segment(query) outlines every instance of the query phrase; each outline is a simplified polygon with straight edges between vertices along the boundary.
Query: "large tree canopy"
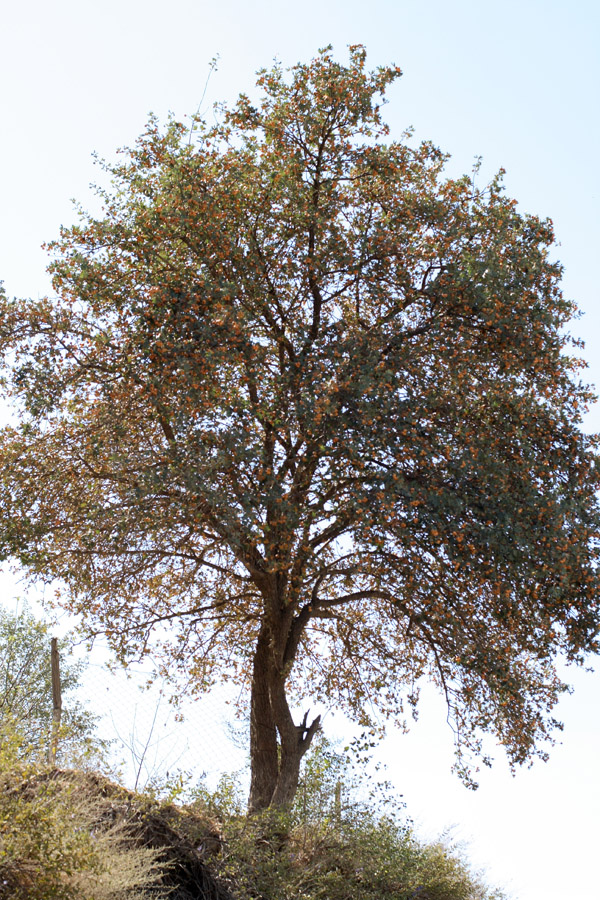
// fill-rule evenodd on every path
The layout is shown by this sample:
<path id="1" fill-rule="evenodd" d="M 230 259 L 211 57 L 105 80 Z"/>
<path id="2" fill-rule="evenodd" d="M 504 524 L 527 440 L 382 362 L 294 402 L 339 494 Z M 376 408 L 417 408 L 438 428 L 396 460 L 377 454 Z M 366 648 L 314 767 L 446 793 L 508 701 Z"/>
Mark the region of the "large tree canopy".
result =
<path id="1" fill-rule="evenodd" d="M 347 67 L 335 62 L 328 48 L 306 65 L 260 72 L 258 105 L 244 95 L 210 127 L 197 119 L 193 132 L 174 121 L 162 130 L 154 119 L 121 163 L 107 167 L 113 178 L 100 217 L 85 215 L 52 246 L 55 297 L 36 301 L 2 301 L 1 337 L 20 424 L 3 430 L 1 514 L 3 553 L 17 557 L 36 577 L 64 584 L 64 603 L 93 629 L 105 631 L 123 658 L 153 650 L 200 691 L 226 676 L 250 687 L 251 809 L 289 802 L 318 720 L 294 718 L 292 705 L 305 698 L 334 704 L 364 724 L 377 714 L 401 720 L 426 675 L 444 690 L 460 749 L 478 750 L 482 731 L 494 732 L 514 764 L 543 753 L 561 683 L 554 667 L 557 655 L 576 662 L 596 647 L 599 621 L 597 476 L 593 442 L 580 431 L 581 413 L 590 399 L 565 327 L 576 308 L 561 295 L 551 222 L 520 213 L 497 178 L 484 189 L 443 175 L 444 155 L 430 143 L 390 142 L 380 116 L 380 99 L 400 71 L 393 66 L 367 72 L 363 48 L 352 47 Z"/>

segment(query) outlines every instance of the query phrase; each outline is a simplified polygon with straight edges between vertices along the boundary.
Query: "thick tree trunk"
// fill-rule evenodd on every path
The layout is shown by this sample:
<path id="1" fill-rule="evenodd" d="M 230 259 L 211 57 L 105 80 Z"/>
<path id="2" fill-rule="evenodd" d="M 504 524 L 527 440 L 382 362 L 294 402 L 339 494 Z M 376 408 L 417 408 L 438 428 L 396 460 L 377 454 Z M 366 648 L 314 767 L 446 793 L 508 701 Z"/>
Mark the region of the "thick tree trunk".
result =
<path id="1" fill-rule="evenodd" d="M 279 772 L 277 734 L 271 700 L 270 679 L 271 662 L 268 631 L 263 626 L 258 639 L 254 662 L 251 692 L 250 734 L 251 779 L 250 793 L 248 807 L 250 813 L 267 808 L 270 804 L 275 788 Z"/>
<path id="2" fill-rule="evenodd" d="M 271 801 L 271 806 L 280 808 L 290 806 L 294 799 L 298 786 L 301 760 L 304 753 L 295 748 L 290 748 L 289 752 L 281 751 L 280 766 L 277 782 Z"/>
<path id="3" fill-rule="evenodd" d="M 251 693 L 250 738 L 251 758 L 251 782 L 248 809 L 251 814 L 272 806 L 281 807 L 290 805 L 293 801 L 298 785 L 301 760 L 308 749 L 319 726 L 320 716 L 307 727 L 307 714 L 299 727 L 294 724 L 286 697 L 284 676 L 276 663 L 276 658 L 267 627 L 262 627 L 255 652 Z"/>

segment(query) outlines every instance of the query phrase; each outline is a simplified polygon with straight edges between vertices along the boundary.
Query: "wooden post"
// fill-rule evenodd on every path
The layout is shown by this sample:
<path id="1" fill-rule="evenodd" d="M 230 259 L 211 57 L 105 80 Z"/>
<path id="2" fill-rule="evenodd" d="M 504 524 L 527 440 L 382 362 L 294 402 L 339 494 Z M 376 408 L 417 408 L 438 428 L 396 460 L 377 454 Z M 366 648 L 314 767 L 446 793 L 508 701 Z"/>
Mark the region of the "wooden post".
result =
<path id="1" fill-rule="evenodd" d="M 49 765 L 54 767 L 56 763 L 56 756 L 58 745 L 62 706 L 60 675 L 58 644 L 57 638 L 51 638 L 51 667 L 52 689 L 53 711 L 52 730 L 49 751 Z"/>
<path id="2" fill-rule="evenodd" d="M 340 827 L 341 825 L 342 807 L 341 797 L 342 793 L 342 787 L 341 780 L 338 779 L 335 787 L 334 804 L 334 813 L 337 826 Z"/>

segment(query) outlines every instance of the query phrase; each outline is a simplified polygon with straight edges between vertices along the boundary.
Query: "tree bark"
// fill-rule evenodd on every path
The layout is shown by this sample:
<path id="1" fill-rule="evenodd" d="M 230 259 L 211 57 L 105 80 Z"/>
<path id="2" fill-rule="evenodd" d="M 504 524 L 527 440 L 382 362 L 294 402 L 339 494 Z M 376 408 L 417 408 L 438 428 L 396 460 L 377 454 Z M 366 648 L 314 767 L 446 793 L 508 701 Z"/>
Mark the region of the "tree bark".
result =
<path id="1" fill-rule="evenodd" d="M 271 806 L 279 808 L 288 807 L 292 804 L 298 787 L 299 781 L 300 765 L 303 754 L 296 750 L 290 748 L 289 752 L 281 751 L 280 768 L 275 789 L 271 801 Z"/>
<path id="2" fill-rule="evenodd" d="M 306 713 L 301 725 L 295 725 L 287 700 L 285 688 L 285 677 L 277 663 L 271 637 L 267 628 L 263 626 L 259 635 L 254 661 L 251 694 L 250 738 L 251 754 L 251 783 L 248 810 L 251 815 L 270 806 L 279 807 L 288 806 L 292 803 L 298 787 L 301 760 L 309 748 L 313 738 L 319 727 L 321 717 L 317 716 L 308 726 Z"/>
<path id="3" fill-rule="evenodd" d="M 263 624 L 260 632 L 254 659 L 251 692 L 250 735 L 251 781 L 248 809 L 251 814 L 269 806 L 276 786 L 279 771 L 277 733 L 272 707 L 270 683 L 271 657 L 270 639 L 268 631 Z"/>

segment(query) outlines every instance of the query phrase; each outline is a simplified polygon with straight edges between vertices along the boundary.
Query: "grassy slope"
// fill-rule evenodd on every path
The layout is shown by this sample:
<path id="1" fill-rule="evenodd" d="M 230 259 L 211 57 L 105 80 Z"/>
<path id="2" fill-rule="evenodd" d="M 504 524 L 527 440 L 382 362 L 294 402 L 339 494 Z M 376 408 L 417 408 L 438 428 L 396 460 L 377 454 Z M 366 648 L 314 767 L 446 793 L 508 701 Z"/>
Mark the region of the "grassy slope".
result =
<path id="1" fill-rule="evenodd" d="M 285 815 L 267 815 L 249 820 L 242 813 L 231 790 L 220 789 L 215 795 L 199 790 L 188 805 L 162 802 L 147 795 L 132 793 L 94 772 L 51 771 L 13 759 L 10 766 L 0 753 L 0 896 L 4 900 L 140 900 L 148 897 L 184 900 L 387 900 L 499 900 L 500 894 L 489 891 L 469 870 L 466 862 L 442 844 L 419 844 L 408 826 L 360 804 L 340 804 L 339 791 L 328 808 L 305 793 L 296 809 Z"/>

